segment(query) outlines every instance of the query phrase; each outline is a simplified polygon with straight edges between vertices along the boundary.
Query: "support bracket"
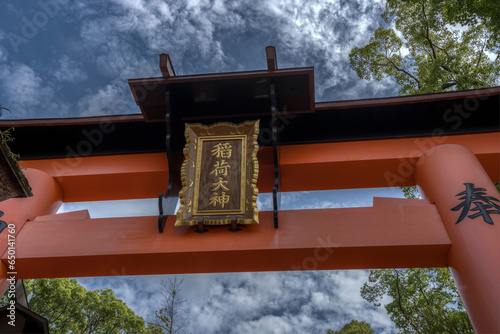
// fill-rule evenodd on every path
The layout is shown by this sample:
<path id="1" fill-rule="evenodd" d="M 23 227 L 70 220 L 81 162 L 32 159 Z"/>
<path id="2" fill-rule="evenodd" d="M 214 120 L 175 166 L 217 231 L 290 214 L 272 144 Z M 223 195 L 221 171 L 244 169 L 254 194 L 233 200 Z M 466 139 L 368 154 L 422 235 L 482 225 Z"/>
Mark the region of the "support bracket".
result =
<path id="1" fill-rule="evenodd" d="M 158 228 L 161 234 L 164 230 L 168 215 L 174 215 L 178 199 L 178 193 L 181 188 L 181 182 L 179 174 L 180 163 L 178 158 L 171 149 L 173 149 L 172 140 L 172 112 L 170 92 L 168 87 L 165 94 L 166 108 L 166 115 L 165 119 L 166 129 L 166 152 L 168 164 L 168 170 L 169 176 L 168 187 L 164 196 L 162 192 L 159 195 L 159 205 Z"/>
<path id="2" fill-rule="evenodd" d="M 270 88 L 271 106 L 271 113 L 272 121 L 271 119 L 272 133 L 273 148 L 274 168 L 274 176 L 273 199 L 273 207 L 274 227 L 278 228 L 279 215 L 279 211 L 281 207 L 281 197 L 280 174 L 279 155 L 280 136 L 277 127 L 278 120 L 277 111 L 276 101 L 275 88 L 274 82 L 271 82 Z"/>

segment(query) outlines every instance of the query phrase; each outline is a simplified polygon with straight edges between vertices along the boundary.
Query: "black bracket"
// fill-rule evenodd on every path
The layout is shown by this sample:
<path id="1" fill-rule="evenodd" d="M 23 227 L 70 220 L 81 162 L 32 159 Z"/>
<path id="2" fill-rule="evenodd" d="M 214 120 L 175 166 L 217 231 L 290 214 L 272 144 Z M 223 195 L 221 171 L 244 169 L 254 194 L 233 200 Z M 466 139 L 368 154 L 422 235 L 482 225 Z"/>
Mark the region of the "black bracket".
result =
<path id="1" fill-rule="evenodd" d="M 203 220 L 204 218 L 200 216 L 198 218 L 198 229 L 194 232 L 201 234 L 208 232 L 208 230 L 204 228 Z"/>
<path id="2" fill-rule="evenodd" d="M 166 115 L 165 119 L 166 127 L 166 150 L 168 165 L 168 170 L 169 176 L 168 187 L 165 195 L 162 193 L 159 194 L 159 205 L 158 228 L 161 234 L 164 230 L 168 215 L 174 215 L 178 198 L 178 194 L 181 188 L 181 182 L 179 174 L 180 167 L 180 163 L 179 159 L 172 150 L 172 113 L 170 92 L 167 88 L 165 95 L 166 105 Z"/>
<path id="3" fill-rule="evenodd" d="M 242 230 L 242 229 L 238 227 L 237 223 L 237 219 L 236 215 L 232 215 L 231 218 L 231 228 L 227 230 L 234 233 L 235 233 Z"/>
<path id="4" fill-rule="evenodd" d="M 273 199 L 273 207 L 274 227 L 278 229 L 278 213 L 281 207 L 281 191 L 280 186 L 279 153 L 280 137 L 277 128 L 278 119 L 277 114 L 275 87 L 272 81 L 270 86 L 271 108 L 271 113 L 272 121 L 271 119 L 272 133 L 273 148 L 274 166 L 274 176 Z"/>

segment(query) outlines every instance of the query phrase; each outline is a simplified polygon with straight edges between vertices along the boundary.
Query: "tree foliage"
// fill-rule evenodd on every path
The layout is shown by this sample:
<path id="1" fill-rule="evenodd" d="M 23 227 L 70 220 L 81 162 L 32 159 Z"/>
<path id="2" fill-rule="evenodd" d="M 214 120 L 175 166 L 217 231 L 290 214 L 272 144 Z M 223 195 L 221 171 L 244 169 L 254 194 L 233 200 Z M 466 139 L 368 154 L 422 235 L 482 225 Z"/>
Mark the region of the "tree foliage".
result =
<path id="1" fill-rule="evenodd" d="M 498 41 L 500 38 L 500 2 L 495 0 L 434 0 L 433 2 L 437 4 L 443 3 L 444 11 L 447 18 L 451 23 L 470 26 L 475 26 L 481 23 L 491 32 L 493 38 Z"/>
<path id="2" fill-rule="evenodd" d="M 375 332 L 374 331 L 369 324 L 363 321 L 360 322 L 356 320 L 352 320 L 351 322 L 345 325 L 338 331 L 327 330 L 327 334 L 372 334 Z"/>
<path id="3" fill-rule="evenodd" d="M 448 268 L 433 268 L 431 269 L 397 269 L 371 270 L 369 277 L 369 281 L 362 286 L 361 293 L 362 297 L 376 306 L 381 306 L 381 299 L 387 295 L 393 299 L 385 307 L 390 318 L 403 333 L 474 333 L 474 332 Z"/>
<path id="4" fill-rule="evenodd" d="M 108 289 L 89 291 L 77 283 L 75 279 L 60 278 L 48 279 L 24 280 L 26 292 L 30 309 L 44 317 L 49 321 L 50 333 L 55 334 L 79 333 L 86 334 L 117 334 L 121 333 L 134 334 L 147 333 L 144 320 L 138 316 L 121 300 L 115 297 L 114 292 Z"/>
<path id="5" fill-rule="evenodd" d="M 380 80 L 386 77 L 392 77 L 400 87 L 399 95 L 409 95 L 496 86 L 500 75 L 500 1 L 482 0 L 388 0 L 382 16 L 390 28 L 378 28 L 367 45 L 352 49 L 349 55 L 351 67 L 355 70 L 360 78 Z M 417 187 L 400 187 L 407 198 L 419 198 Z"/>
<path id="6" fill-rule="evenodd" d="M 452 6 L 445 1 L 427 0 L 388 0 L 382 16 L 390 28 L 378 28 L 368 44 L 359 48 L 353 48 L 349 55 L 351 67 L 355 70 L 360 78 L 380 80 L 386 77 L 392 77 L 400 87 L 399 95 L 408 95 L 438 92 L 450 90 L 462 90 L 494 86 L 500 74 L 499 39 L 494 29 L 498 24 L 486 20 L 488 15 L 485 9 L 490 6 L 484 0 L 482 6 L 470 4 L 470 8 L 476 8 L 484 19 L 475 14 L 459 15 L 458 3 L 470 1 L 455 0 Z M 496 53 L 495 60 L 491 61 L 490 56 Z"/>
<path id="7" fill-rule="evenodd" d="M 148 328 L 152 334 L 177 334 L 184 333 L 190 323 L 187 317 L 188 309 L 184 308 L 183 305 L 185 301 L 180 294 L 183 280 L 175 276 L 170 278 L 166 281 L 162 281 L 162 307 L 154 312 L 154 317 L 152 321 L 148 322 Z"/>
<path id="8" fill-rule="evenodd" d="M 420 198 L 420 194 L 418 189 L 416 186 L 412 186 L 410 187 L 400 187 L 400 188 L 402 191 L 405 198 L 412 199 L 416 199 Z"/>

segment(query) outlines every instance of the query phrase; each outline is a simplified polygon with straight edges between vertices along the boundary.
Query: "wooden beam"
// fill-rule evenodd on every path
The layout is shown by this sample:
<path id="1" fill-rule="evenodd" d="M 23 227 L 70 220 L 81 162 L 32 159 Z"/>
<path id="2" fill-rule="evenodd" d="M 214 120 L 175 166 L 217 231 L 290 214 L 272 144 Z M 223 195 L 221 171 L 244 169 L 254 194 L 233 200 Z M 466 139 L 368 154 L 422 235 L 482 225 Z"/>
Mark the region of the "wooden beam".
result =
<path id="1" fill-rule="evenodd" d="M 277 77 L 295 75 L 309 75 L 312 79 L 314 71 L 314 67 L 303 67 L 299 68 L 290 68 L 278 70 L 271 72 L 267 70 L 261 70 L 237 72 L 230 72 L 211 74 L 184 75 L 180 76 L 176 76 L 167 81 L 166 78 L 157 77 L 133 79 L 128 79 L 129 86 L 133 87 L 137 85 L 152 85 L 168 83 L 179 83 L 196 82 L 212 80 L 234 80 L 250 78 L 271 77 Z"/>
<path id="2" fill-rule="evenodd" d="M 16 128 L 41 126 L 68 126 L 75 125 L 98 124 L 144 121 L 144 118 L 142 114 L 133 114 L 129 115 L 120 115 L 98 116 L 71 118 L 60 118 L 38 119 L 22 119 L 0 120 L 0 126 L 5 128 L 12 127 Z"/>
<path id="3" fill-rule="evenodd" d="M 265 49 L 266 53 L 266 57 L 268 70 L 274 70 L 278 69 L 276 52 L 276 48 L 273 46 L 267 46 Z"/>
<path id="4" fill-rule="evenodd" d="M 417 205 L 387 205 L 363 208 L 354 208 L 280 211 L 280 218 L 283 223 L 278 230 L 274 228 L 272 212 L 260 212 L 260 225 L 244 225 L 239 233 L 229 233 L 226 226 L 209 227 L 209 232 L 201 235 L 194 232 L 195 227 L 174 227 L 175 216 L 170 216 L 164 233 L 157 233 L 156 217 L 138 217 L 101 219 L 43 220 L 26 223 L 16 245 L 16 266 L 20 278 L 102 276 L 262 271 L 315 270 L 446 266 L 446 256 L 451 244 L 435 206 L 430 204 Z M 2 262 L 7 262 L 6 254 L 2 255 Z"/>
<path id="5" fill-rule="evenodd" d="M 317 110 L 340 109 L 353 108 L 374 107 L 392 105 L 397 105 L 428 102 L 447 100 L 469 99 L 482 98 L 494 95 L 498 95 L 500 92 L 500 86 L 492 87 L 468 90 L 444 92 L 437 93 L 390 97 L 366 99 L 349 100 L 322 102 L 315 103 L 315 109 Z"/>
<path id="6" fill-rule="evenodd" d="M 165 192 L 168 182 L 168 165 L 165 153 L 153 153 L 149 154 L 136 154 L 109 156 L 77 157 L 62 159 L 31 160 L 27 161 L 26 167 L 42 170 L 53 176 L 58 181 L 62 188 L 65 202 L 148 198 L 157 197 L 160 192 Z"/>
<path id="7" fill-rule="evenodd" d="M 162 75 L 165 78 L 173 77 L 175 76 L 175 72 L 169 55 L 164 53 L 160 55 L 160 60 L 159 64 Z"/>
<path id="8" fill-rule="evenodd" d="M 282 192 L 402 186 L 415 186 L 413 175 L 418 157 L 432 147 L 443 144 L 457 144 L 467 147 L 474 152 L 494 182 L 500 181 L 500 132 L 469 135 L 445 136 L 350 142 L 295 145 L 285 145 L 281 147 L 280 161 Z M 157 197 L 160 192 L 165 192 L 168 182 L 168 168 L 165 153 L 151 153 L 107 156 L 79 157 L 64 159 L 24 160 L 24 167 L 42 170 L 56 178 L 63 189 L 65 202 L 151 198 Z M 264 147 L 259 150 L 259 177 L 257 185 L 261 193 L 271 192 L 274 184 L 274 174 L 272 148 Z"/>

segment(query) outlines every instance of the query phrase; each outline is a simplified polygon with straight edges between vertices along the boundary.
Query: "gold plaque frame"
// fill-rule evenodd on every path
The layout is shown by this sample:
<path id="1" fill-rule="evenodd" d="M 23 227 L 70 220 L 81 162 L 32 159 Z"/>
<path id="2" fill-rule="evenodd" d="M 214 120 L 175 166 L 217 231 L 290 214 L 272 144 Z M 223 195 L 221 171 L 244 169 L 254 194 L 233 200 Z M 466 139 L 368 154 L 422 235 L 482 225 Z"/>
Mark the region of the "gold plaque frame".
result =
<path id="1" fill-rule="evenodd" d="M 247 121 L 241 124 L 225 123 L 218 123 L 208 126 L 200 124 L 187 124 L 185 129 L 186 145 L 183 151 L 185 158 L 181 168 L 182 189 L 179 194 L 180 200 L 180 205 L 177 215 L 175 226 L 190 226 L 197 225 L 199 221 L 207 225 L 220 225 L 231 224 L 233 219 L 238 224 L 258 224 L 257 194 L 258 194 L 257 182 L 259 169 L 257 160 L 258 144 L 259 120 L 255 121 Z M 203 162 L 206 158 L 206 144 L 230 142 L 241 145 L 239 163 L 239 195 L 238 206 L 230 209 L 214 209 L 200 208 L 200 204 L 201 179 Z"/>

